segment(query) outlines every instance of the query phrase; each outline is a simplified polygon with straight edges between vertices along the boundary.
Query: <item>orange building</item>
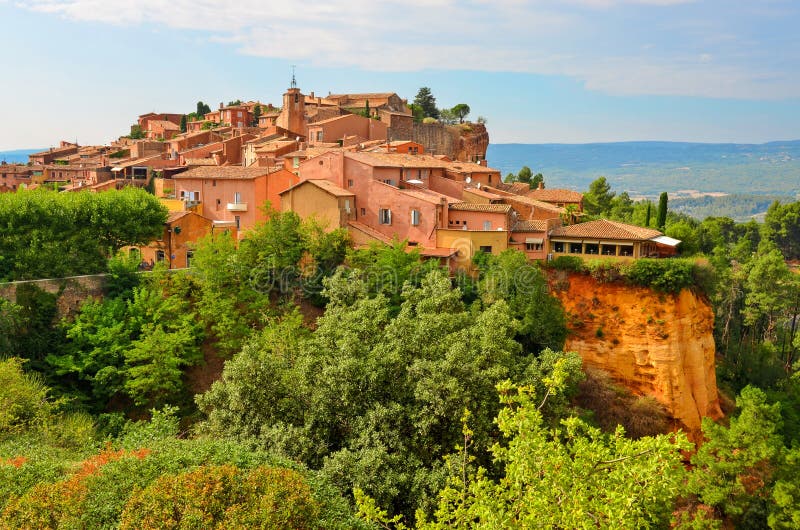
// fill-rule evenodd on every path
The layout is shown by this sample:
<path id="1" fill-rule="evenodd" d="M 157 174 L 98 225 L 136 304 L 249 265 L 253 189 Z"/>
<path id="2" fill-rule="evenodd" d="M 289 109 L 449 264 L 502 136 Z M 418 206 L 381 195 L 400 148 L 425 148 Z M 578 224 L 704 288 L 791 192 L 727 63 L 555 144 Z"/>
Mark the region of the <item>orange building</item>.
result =
<path id="1" fill-rule="evenodd" d="M 347 227 L 350 220 L 354 220 L 356 207 L 355 194 L 339 187 L 327 180 L 312 180 L 303 180 L 280 193 L 281 197 L 280 203 L 282 211 L 294 211 L 302 218 L 315 218 L 327 228 L 331 229 Z"/>
<path id="2" fill-rule="evenodd" d="M 138 247 L 143 263 L 147 266 L 160 262 L 167 262 L 170 269 L 185 268 L 191 266 L 192 252 L 196 242 L 213 231 L 213 221 L 191 211 L 170 212 L 164 227 L 164 231 L 162 237 L 146 246 Z"/>
<path id="3" fill-rule="evenodd" d="M 376 140 L 387 140 L 387 126 L 380 121 L 353 114 L 349 114 L 319 121 L 307 126 L 307 137 L 310 145 L 325 143 L 343 142 L 346 137 L 354 136 L 358 139 L 354 143 Z"/>
<path id="4" fill-rule="evenodd" d="M 267 219 L 261 208 L 269 201 L 274 209 L 280 209 L 280 192 L 288 188 L 299 181 L 297 176 L 282 168 L 227 166 L 197 166 L 173 176 L 175 196 L 189 205 L 202 204 L 202 214 L 216 223 L 233 223 L 240 232 L 246 232 L 258 222 Z"/>

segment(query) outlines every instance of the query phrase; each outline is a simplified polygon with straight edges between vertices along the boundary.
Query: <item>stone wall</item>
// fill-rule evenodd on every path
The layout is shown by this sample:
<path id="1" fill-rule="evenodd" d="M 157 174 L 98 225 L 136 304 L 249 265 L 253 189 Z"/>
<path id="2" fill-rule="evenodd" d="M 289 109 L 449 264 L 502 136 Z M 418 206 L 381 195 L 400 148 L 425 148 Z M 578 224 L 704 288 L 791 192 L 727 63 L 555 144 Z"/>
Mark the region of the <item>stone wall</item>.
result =
<path id="1" fill-rule="evenodd" d="M 445 155 L 454 160 L 463 161 L 473 161 L 485 159 L 486 153 L 489 143 L 489 137 L 488 132 L 483 124 L 472 123 L 460 125 L 446 125 L 439 123 L 413 123 L 413 129 L 412 140 L 423 145 L 427 154 Z"/>
<path id="2" fill-rule="evenodd" d="M 59 318 L 70 316 L 74 314 L 84 300 L 90 297 L 103 297 L 107 274 L 99 274 L 64 278 L 35 280 L 0 283 L 0 296 L 12 302 L 16 302 L 17 289 L 23 285 L 32 285 L 46 292 L 58 295 L 57 304 Z"/>

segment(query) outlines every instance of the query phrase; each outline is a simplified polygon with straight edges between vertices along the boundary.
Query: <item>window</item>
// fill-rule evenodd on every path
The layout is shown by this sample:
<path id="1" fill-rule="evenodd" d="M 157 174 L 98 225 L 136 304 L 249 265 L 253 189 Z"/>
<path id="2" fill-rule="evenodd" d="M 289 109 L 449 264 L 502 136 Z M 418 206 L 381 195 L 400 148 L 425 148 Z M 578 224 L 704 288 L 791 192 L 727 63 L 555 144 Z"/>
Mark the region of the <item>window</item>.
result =
<path id="1" fill-rule="evenodd" d="M 240 216 L 235 216 L 234 218 L 236 227 L 238 231 L 240 228 Z"/>
<path id="2" fill-rule="evenodd" d="M 216 199 L 216 203 L 217 209 L 219 209 L 221 205 L 221 201 L 218 197 L 218 199 Z"/>
<path id="3" fill-rule="evenodd" d="M 621 247 L 620 245 L 620 255 L 623 256 L 633 256 L 633 246 L 626 245 L 622 245 Z"/>
<path id="4" fill-rule="evenodd" d="M 395 182 L 391 179 L 383 179 L 382 182 L 391 186 L 395 186 Z"/>
<path id="5" fill-rule="evenodd" d="M 583 252 L 581 243 L 570 243 L 569 246 L 569 252 L 573 254 L 580 254 Z"/>
<path id="6" fill-rule="evenodd" d="M 350 203 L 350 199 L 345 199 L 344 202 L 344 209 L 347 214 L 349 214 L 351 211 Z"/>
<path id="7" fill-rule="evenodd" d="M 542 244 L 540 243 L 526 243 L 525 245 L 526 251 L 541 251 L 542 249 Z"/>
<path id="8" fill-rule="evenodd" d="M 321 142 L 323 139 L 323 131 L 317 131 L 316 136 L 316 140 L 317 142 Z"/>
<path id="9" fill-rule="evenodd" d="M 212 180 L 212 187 L 216 187 L 216 180 Z"/>
<path id="10" fill-rule="evenodd" d="M 157 262 L 161 262 L 165 261 L 165 252 L 162 250 L 157 250 L 155 254 L 156 260 Z"/>
<path id="11" fill-rule="evenodd" d="M 492 246 L 480 246 L 479 249 L 481 252 L 488 253 L 492 253 Z"/>
<path id="12" fill-rule="evenodd" d="M 193 251 L 187 251 L 186 256 L 186 268 L 191 267 L 191 262 L 193 258 Z"/>
<path id="13" fill-rule="evenodd" d="M 234 192 L 234 204 L 241 204 L 241 196 L 240 192 Z"/>
<path id="14" fill-rule="evenodd" d="M 354 186 L 354 182 L 353 179 L 349 179 L 348 178 L 347 183 L 348 188 L 352 188 Z"/>
<path id="15" fill-rule="evenodd" d="M 492 175 L 489 175 L 488 178 L 488 183 L 491 184 L 492 184 Z"/>
<path id="16" fill-rule="evenodd" d="M 238 110 L 237 117 L 241 118 L 242 117 L 242 113 L 243 112 L 239 111 Z"/>
<path id="17" fill-rule="evenodd" d="M 299 157 L 293 157 L 292 162 L 292 167 L 294 168 L 298 168 L 299 166 Z"/>
<path id="18" fill-rule="evenodd" d="M 564 253 L 565 251 L 565 244 L 562 242 L 554 242 L 553 245 L 553 251 L 556 253 Z"/>
<path id="19" fill-rule="evenodd" d="M 489 220 L 483 222 L 483 230 L 490 231 L 488 230 L 492 230 L 492 225 L 491 221 L 487 221 Z"/>
<path id="20" fill-rule="evenodd" d="M 391 210 L 389 209 L 383 209 L 383 208 L 379 210 L 379 224 L 390 225 L 391 225 Z"/>
<path id="21" fill-rule="evenodd" d="M 420 211 L 418 210 L 411 210 L 411 225 L 414 226 L 418 226 L 420 223 Z"/>
<path id="22" fill-rule="evenodd" d="M 601 246 L 601 254 L 605 256 L 614 256 L 616 255 L 616 251 L 617 245 L 612 245 L 604 244 L 602 245 Z"/>
<path id="23" fill-rule="evenodd" d="M 599 252 L 599 245 L 595 243 L 595 244 L 586 243 L 585 248 L 585 253 L 588 254 L 597 255 Z"/>
<path id="24" fill-rule="evenodd" d="M 364 208 L 360 208 L 360 212 L 361 216 L 366 216 L 366 209 Z"/>

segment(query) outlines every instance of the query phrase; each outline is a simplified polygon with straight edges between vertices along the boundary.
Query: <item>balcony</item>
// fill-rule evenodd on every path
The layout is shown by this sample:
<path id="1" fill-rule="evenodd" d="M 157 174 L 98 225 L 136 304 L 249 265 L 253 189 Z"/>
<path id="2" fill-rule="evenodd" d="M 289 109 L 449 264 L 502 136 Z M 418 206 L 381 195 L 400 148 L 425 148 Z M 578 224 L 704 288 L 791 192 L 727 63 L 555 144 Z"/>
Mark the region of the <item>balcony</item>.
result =
<path id="1" fill-rule="evenodd" d="M 236 212 L 243 212 L 247 211 L 247 207 L 248 207 L 247 203 L 227 203 L 226 207 L 227 211 Z"/>

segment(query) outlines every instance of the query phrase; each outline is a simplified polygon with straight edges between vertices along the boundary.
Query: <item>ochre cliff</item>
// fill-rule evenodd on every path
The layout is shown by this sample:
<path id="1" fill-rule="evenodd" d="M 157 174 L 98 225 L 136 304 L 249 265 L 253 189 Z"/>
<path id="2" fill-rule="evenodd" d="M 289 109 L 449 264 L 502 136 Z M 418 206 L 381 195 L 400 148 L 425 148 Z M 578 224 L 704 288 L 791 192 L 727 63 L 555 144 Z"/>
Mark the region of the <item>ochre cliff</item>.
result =
<path id="1" fill-rule="evenodd" d="M 672 417 L 679 421 L 694 439 L 699 434 L 702 417 L 721 418 L 715 373 L 715 348 L 713 336 L 713 311 L 707 302 L 686 288 L 676 295 L 664 294 L 646 288 L 629 286 L 619 283 L 600 283 L 588 275 L 556 273 L 552 280 L 553 292 L 562 302 L 567 313 L 568 327 L 570 331 L 564 350 L 579 352 L 586 365 L 599 368 L 611 374 L 612 378 L 635 394 L 652 396 L 665 406 Z"/>

